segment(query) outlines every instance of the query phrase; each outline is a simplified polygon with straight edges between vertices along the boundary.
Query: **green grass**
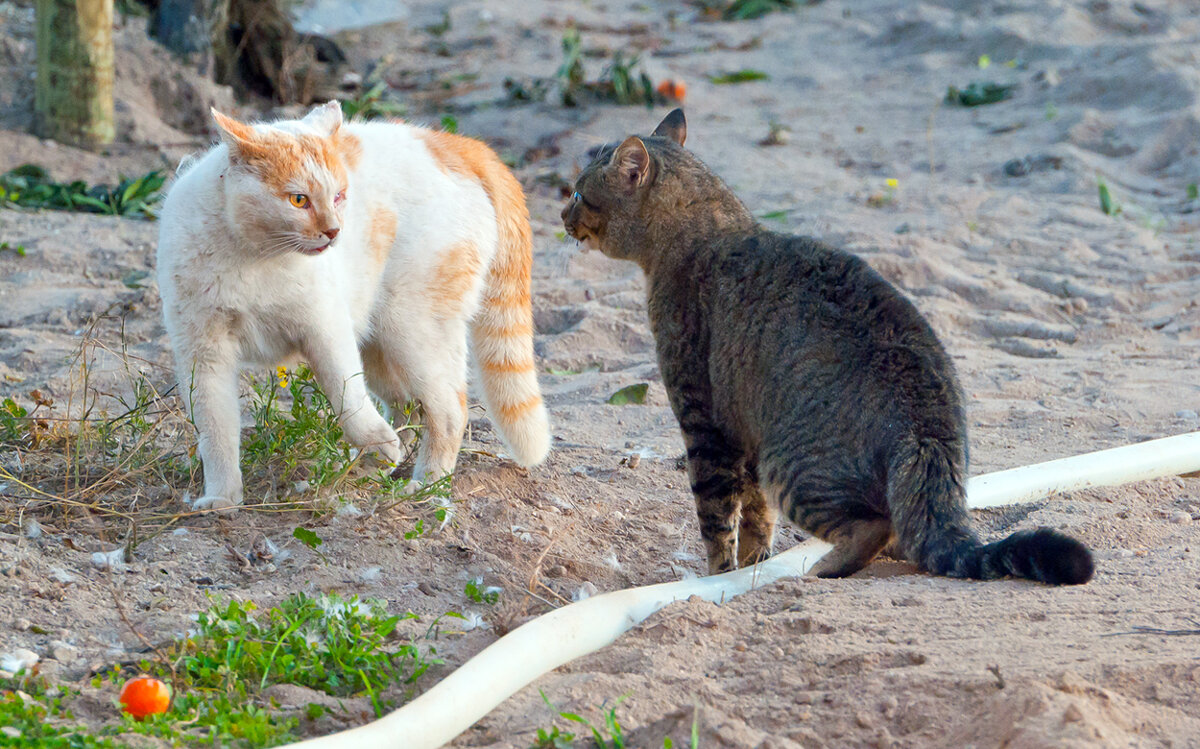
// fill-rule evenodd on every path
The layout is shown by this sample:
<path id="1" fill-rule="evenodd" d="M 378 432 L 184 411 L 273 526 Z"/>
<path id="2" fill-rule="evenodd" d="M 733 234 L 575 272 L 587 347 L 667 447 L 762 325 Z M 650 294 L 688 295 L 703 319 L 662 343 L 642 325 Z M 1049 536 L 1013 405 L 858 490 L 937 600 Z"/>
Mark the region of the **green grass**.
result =
<path id="1" fill-rule="evenodd" d="M 1016 87 L 1015 85 L 994 83 L 995 82 L 971 82 L 966 87 L 961 89 L 950 85 L 945 98 L 947 103 L 967 107 L 981 106 L 996 103 L 1011 98 Z"/>
<path id="2" fill-rule="evenodd" d="M 11 252 L 20 257 L 26 257 L 26 248 L 22 245 L 14 245 L 6 241 L 0 243 L 0 252 Z"/>
<path id="3" fill-rule="evenodd" d="M 63 705 L 79 693 L 48 688 L 39 680 L 18 676 L 11 679 L 0 679 L 0 729 L 0 747 L 23 747 L 29 749 L 105 749 L 115 746 L 111 739 L 92 735 L 76 721 L 71 711 Z"/>
<path id="4" fill-rule="evenodd" d="M 26 163 L 0 175 L 0 205 L 39 209 L 48 209 L 155 218 L 155 206 L 161 199 L 166 176 L 161 171 L 153 171 L 136 178 L 121 177 L 118 186 L 98 185 L 89 187 L 84 181 L 61 183 L 51 180 L 44 168 Z"/>
<path id="5" fill-rule="evenodd" d="M 299 684 L 335 697 L 367 696 L 379 716 L 393 705 L 382 692 L 398 685 L 412 685 L 436 661 L 434 649 L 416 640 L 396 643 L 395 629 L 400 621 L 415 618 L 413 614 L 389 615 L 381 602 L 331 596 L 312 598 L 299 594 L 261 613 L 252 602 L 231 601 L 215 605 L 198 616 L 195 633 L 169 650 L 169 665 L 144 661 L 140 670 L 173 683 L 174 698 L 167 712 L 138 721 L 120 713 L 114 703 L 112 718 L 100 725 L 82 726 L 68 708 L 79 692 L 46 687 L 40 680 L 22 677 L 0 681 L 0 725 L 10 730 L 0 733 L 0 746 L 33 749 L 104 749 L 120 745 L 114 738 L 130 733 L 158 737 L 176 746 L 269 747 L 296 741 L 299 717 L 280 715 L 262 695 L 262 690 L 273 684 Z M 93 679 L 92 687 L 117 695 L 127 678 L 117 669 Z M 327 709 L 311 703 L 304 712 L 308 719 L 319 717 Z"/>
<path id="6" fill-rule="evenodd" d="M 575 107 L 594 102 L 608 102 L 624 105 L 644 105 L 649 107 L 666 102 L 665 98 L 656 91 L 654 83 L 641 67 L 639 55 L 618 50 L 612 54 L 599 77 L 593 80 L 589 80 L 583 60 L 585 53 L 582 36 L 576 27 L 567 27 L 561 40 L 562 61 L 552 78 L 535 78 L 526 82 L 509 78 L 503 82 L 510 102 L 543 101 L 553 91 L 557 92 L 564 107 Z"/>
<path id="7" fill-rule="evenodd" d="M 762 71 L 751 69 L 744 69 L 736 71 L 709 76 L 710 82 L 720 85 L 724 85 L 766 80 L 770 79 L 769 75 Z"/>
<path id="8" fill-rule="evenodd" d="M 799 4 L 798 0 L 731 0 L 697 0 L 696 4 L 706 16 L 728 21 L 751 20 L 776 12 L 790 11 L 796 9 Z"/>
<path id="9" fill-rule="evenodd" d="M 406 110 L 402 104 L 390 101 L 384 98 L 384 94 L 389 90 L 388 84 L 381 80 L 368 80 L 369 86 L 365 87 L 356 95 L 350 98 L 341 100 L 342 113 L 347 119 L 354 118 L 361 120 L 366 120 L 396 118 L 403 116 Z"/>

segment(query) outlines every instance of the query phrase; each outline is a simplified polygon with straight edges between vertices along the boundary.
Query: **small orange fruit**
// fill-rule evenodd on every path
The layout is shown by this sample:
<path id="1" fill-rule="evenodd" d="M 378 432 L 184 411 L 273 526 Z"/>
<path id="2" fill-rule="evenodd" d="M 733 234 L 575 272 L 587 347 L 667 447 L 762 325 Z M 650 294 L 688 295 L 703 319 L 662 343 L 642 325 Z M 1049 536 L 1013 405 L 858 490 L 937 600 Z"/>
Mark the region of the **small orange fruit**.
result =
<path id="1" fill-rule="evenodd" d="M 140 721 L 147 715 L 165 713 L 169 707 L 171 697 L 169 687 L 159 679 L 143 676 L 128 681 L 122 689 L 119 698 L 125 712 Z"/>
<path id="2" fill-rule="evenodd" d="M 683 81 L 675 79 L 669 79 L 661 82 L 656 89 L 658 93 L 670 100 L 681 102 L 684 100 L 686 93 L 686 87 Z"/>

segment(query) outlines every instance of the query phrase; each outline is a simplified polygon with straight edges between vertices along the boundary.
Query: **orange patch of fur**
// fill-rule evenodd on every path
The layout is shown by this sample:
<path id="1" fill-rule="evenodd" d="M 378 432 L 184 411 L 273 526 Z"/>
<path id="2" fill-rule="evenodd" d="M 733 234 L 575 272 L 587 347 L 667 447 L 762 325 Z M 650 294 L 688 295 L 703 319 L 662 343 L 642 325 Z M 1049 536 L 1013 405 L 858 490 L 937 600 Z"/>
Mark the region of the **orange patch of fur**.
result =
<path id="1" fill-rule="evenodd" d="M 520 373 L 535 370 L 535 363 L 533 359 L 524 357 L 516 361 L 504 360 L 482 361 L 479 366 L 485 371 L 493 373 Z"/>
<path id="2" fill-rule="evenodd" d="M 465 417 L 468 411 L 468 407 L 467 394 L 465 390 L 460 390 L 457 394 L 461 409 Z"/>
<path id="3" fill-rule="evenodd" d="M 477 249 L 473 243 L 463 241 L 455 244 L 444 250 L 428 287 L 431 311 L 436 319 L 450 319 L 460 316 L 466 303 L 466 297 L 477 281 L 482 263 Z"/>
<path id="4" fill-rule="evenodd" d="M 362 157 L 362 145 L 359 138 L 345 130 L 345 128 L 339 128 L 334 134 L 334 141 L 336 149 L 339 151 L 346 165 L 352 170 L 357 169 Z"/>
<path id="5" fill-rule="evenodd" d="M 307 161 L 311 161 L 327 169 L 339 183 L 344 184 L 346 180 L 345 164 L 361 155 L 361 145 L 353 135 L 336 131 L 331 139 L 310 135 L 294 135 L 279 133 L 260 133 L 252 127 L 214 111 L 213 115 L 219 126 L 231 136 L 230 151 L 231 161 L 240 161 L 254 169 L 263 182 L 282 196 Z"/>
<path id="6" fill-rule="evenodd" d="M 508 305 L 528 308 L 530 304 L 530 279 L 532 259 L 532 240 L 527 207 L 521 187 L 510 171 L 487 145 L 477 140 L 444 132 L 424 130 L 419 133 L 439 167 L 448 173 L 456 173 L 477 180 L 486 192 L 495 210 L 499 236 L 499 251 L 489 271 L 487 299 L 502 299 Z"/>
<path id="7" fill-rule="evenodd" d="M 370 211 L 370 222 L 368 230 L 368 248 L 371 256 L 377 266 L 383 266 L 386 262 L 395 239 L 398 219 L 395 212 L 381 206 L 375 205 Z"/>
<path id="8" fill-rule="evenodd" d="M 520 419 L 523 415 L 537 407 L 542 401 L 540 395 L 535 395 L 525 401 L 511 405 L 503 405 L 499 407 L 497 416 L 506 422 L 514 422 Z"/>

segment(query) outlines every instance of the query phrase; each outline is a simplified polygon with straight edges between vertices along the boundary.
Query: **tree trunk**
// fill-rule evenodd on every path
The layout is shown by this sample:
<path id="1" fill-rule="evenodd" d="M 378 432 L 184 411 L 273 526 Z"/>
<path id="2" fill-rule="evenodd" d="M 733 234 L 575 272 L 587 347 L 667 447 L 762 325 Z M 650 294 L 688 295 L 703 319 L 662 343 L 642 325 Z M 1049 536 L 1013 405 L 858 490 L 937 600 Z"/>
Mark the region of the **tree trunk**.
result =
<path id="1" fill-rule="evenodd" d="M 113 26 L 113 0 L 37 0 L 37 74 L 35 104 L 35 127 L 39 135 L 73 145 L 95 148 L 112 142 L 115 136 L 113 95 L 114 57 L 112 34 Z"/>

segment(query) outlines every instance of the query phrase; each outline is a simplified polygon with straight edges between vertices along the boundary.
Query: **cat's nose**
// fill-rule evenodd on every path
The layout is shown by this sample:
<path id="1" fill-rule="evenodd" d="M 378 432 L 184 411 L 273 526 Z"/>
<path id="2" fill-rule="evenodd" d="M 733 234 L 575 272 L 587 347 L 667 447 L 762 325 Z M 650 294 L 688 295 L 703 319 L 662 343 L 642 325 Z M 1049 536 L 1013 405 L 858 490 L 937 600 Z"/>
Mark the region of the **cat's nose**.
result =
<path id="1" fill-rule="evenodd" d="M 340 231 L 340 228 L 335 227 L 324 230 L 324 235 L 328 237 L 330 241 L 334 240 L 338 235 Z"/>

